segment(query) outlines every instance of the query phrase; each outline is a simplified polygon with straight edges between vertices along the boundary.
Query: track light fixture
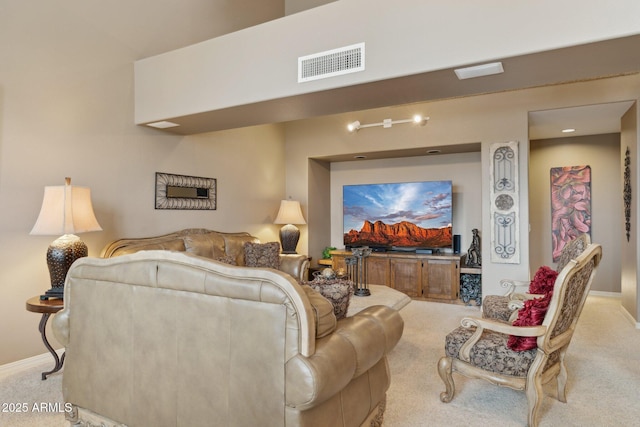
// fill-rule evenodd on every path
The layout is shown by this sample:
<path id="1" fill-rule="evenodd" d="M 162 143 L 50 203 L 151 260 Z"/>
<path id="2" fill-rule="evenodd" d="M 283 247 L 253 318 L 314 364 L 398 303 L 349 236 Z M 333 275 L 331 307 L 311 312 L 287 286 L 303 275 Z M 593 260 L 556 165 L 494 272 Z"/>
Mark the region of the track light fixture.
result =
<path id="1" fill-rule="evenodd" d="M 390 128 L 393 124 L 411 123 L 418 124 L 422 126 L 426 125 L 430 117 L 425 117 L 421 115 L 417 114 L 410 119 L 396 120 L 389 119 L 385 119 L 381 122 L 377 123 L 365 124 L 361 124 L 361 122 L 357 120 L 348 124 L 347 127 L 348 131 L 352 132 L 357 131 L 363 128 L 381 126 L 384 128 Z"/>

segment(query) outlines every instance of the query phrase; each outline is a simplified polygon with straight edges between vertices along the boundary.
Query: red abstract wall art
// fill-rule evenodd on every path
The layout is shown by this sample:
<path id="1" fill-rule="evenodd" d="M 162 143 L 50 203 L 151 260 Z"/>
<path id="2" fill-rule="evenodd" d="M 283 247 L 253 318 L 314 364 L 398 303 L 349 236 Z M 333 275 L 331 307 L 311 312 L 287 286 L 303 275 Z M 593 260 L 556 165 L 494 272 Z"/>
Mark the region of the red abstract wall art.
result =
<path id="1" fill-rule="evenodd" d="M 551 184 L 551 217 L 553 262 L 557 261 L 565 245 L 581 234 L 586 233 L 590 235 L 591 229 L 591 169 L 589 165 L 551 168 L 550 172 Z"/>

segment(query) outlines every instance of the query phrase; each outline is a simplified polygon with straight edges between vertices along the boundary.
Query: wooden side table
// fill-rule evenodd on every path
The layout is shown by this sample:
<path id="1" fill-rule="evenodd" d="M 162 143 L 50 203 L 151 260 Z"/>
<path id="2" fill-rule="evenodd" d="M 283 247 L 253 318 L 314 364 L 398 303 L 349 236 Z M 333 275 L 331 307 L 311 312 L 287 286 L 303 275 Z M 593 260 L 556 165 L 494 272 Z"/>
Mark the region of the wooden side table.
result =
<path id="1" fill-rule="evenodd" d="M 54 368 L 50 371 L 42 373 L 42 380 L 46 380 L 48 375 L 59 371 L 62 367 L 64 362 L 65 354 L 63 354 L 60 358 L 48 341 L 46 334 L 46 325 L 51 314 L 54 314 L 63 309 L 63 299 L 53 299 L 41 300 L 39 295 L 26 300 L 26 307 L 27 311 L 43 314 L 39 325 L 39 329 L 43 341 L 46 347 L 53 356 L 55 363 Z"/>

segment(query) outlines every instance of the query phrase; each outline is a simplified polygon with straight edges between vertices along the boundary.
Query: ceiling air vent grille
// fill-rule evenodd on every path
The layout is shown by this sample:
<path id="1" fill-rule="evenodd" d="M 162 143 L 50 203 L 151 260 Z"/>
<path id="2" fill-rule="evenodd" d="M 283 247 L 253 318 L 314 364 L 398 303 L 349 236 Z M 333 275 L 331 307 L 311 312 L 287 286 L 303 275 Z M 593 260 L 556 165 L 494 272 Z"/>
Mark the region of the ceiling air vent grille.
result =
<path id="1" fill-rule="evenodd" d="M 352 45 L 306 56 L 298 58 L 298 83 L 321 79 L 365 70 L 365 43 L 360 43 Z"/>

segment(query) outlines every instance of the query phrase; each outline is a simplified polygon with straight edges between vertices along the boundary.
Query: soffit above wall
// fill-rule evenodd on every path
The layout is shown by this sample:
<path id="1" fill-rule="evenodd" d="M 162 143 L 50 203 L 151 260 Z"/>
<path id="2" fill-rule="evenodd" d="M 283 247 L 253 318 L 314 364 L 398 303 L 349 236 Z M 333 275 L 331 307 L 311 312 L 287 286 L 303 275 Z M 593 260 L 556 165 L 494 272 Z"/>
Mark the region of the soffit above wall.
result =
<path id="1" fill-rule="evenodd" d="M 481 151 L 481 142 L 469 143 L 452 145 L 421 147 L 404 149 L 381 151 L 362 151 L 362 152 L 320 157 L 315 157 L 312 159 L 328 162 L 340 162 L 360 160 L 373 160 L 412 157 L 437 155 L 469 153 Z"/>
<path id="2" fill-rule="evenodd" d="M 529 113 L 529 140 L 545 139 L 616 133 L 621 132 L 621 118 L 633 104 L 635 101 L 625 101 L 623 102 L 608 103 L 593 105 L 578 106 L 567 108 L 546 110 L 542 111 L 533 111 Z M 561 132 L 567 128 L 573 128 L 576 132 L 566 133 Z"/>
<path id="3" fill-rule="evenodd" d="M 333 114 L 421 102 L 551 85 L 631 74 L 640 72 L 640 35 L 626 37 L 513 57 L 495 59 L 503 63 L 505 73 L 472 79 L 458 80 L 453 69 L 442 70 L 294 96 L 178 117 L 165 118 L 181 126 L 163 130 L 172 133 L 185 135 L 271 123 L 279 123 Z"/>

